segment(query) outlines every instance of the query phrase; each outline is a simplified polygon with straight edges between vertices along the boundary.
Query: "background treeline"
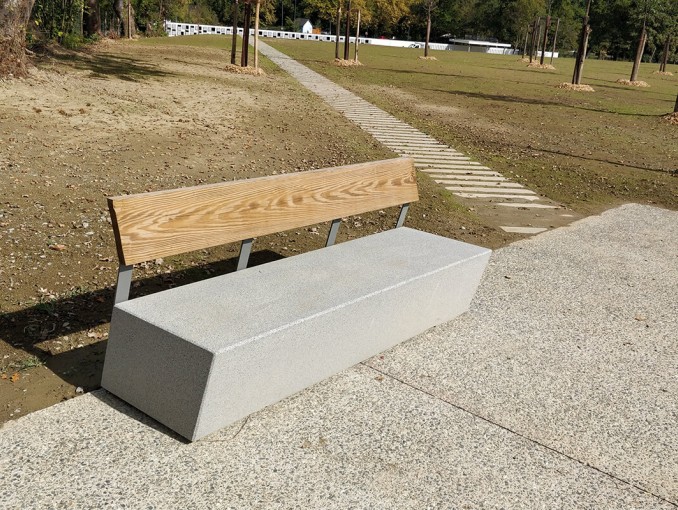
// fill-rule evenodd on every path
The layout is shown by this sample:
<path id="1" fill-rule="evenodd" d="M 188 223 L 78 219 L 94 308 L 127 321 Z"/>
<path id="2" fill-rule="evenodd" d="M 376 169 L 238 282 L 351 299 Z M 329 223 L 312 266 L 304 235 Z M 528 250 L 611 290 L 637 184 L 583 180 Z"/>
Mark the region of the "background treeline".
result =
<path id="1" fill-rule="evenodd" d="M 551 15 L 553 19 L 559 18 L 558 47 L 564 55 L 576 49 L 586 0 L 351 0 L 352 14 L 361 9 L 361 33 L 370 37 L 383 37 L 422 41 L 425 37 L 427 7 L 433 5 L 431 40 L 445 42 L 451 37 L 473 36 L 477 38 L 494 39 L 522 47 L 528 25 L 538 16 Z M 166 19 L 179 22 L 227 25 L 231 23 L 233 0 L 36 0 L 32 13 L 32 33 L 46 38 L 57 39 L 65 45 L 76 43 L 83 37 L 100 35 L 126 35 L 128 30 L 160 36 L 162 32 L 162 20 Z M 678 37 L 678 0 L 593 0 L 591 7 L 591 36 L 589 46 L 591 52 L 601 57 L 629 60 L 633 59 L 642 25 L 646 22 L 648 38 L 644 56 L 644 61 L 657 61 L 661 57 L 667 37 L 671 36 L 669 62 L 676 62 Z M 329 33 L 336 33 L 336 14 L 338 1 L 343 1 L 343 13 L 347 10 L 348 0 L 262 0 L 261 26 L 293 30 L 295 18 L 309 18 L 314 25 Z M 132 12 L 132 21 L 127 19 L 127 12 Z"/>

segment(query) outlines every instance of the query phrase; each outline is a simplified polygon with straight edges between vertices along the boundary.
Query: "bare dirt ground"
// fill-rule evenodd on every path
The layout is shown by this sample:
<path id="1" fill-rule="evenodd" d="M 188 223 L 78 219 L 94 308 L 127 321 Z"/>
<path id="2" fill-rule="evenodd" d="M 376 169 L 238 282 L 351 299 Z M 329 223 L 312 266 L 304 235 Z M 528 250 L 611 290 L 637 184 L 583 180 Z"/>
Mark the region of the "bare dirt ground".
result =
<path id="1" fill-rule="evenodd" d="M 265 77 L 226 73 L 227 48 L 207 48 L 135 42 L 108 42 L 79 53 L 55 51 L 41 57 L 29 79 L 0 82 L 0 377 L 0 423 L 99 387 L 117 265 L 117 261 L 105 197 L 338 165 L 395 156 L 268 63 Z M 407 225 L 496 249 L 517 237 L 487 226 L 424 176 L 420 176 L 421 200 L 411 210 Z M 133 296 L 233 270 L 238 246 L 228 246 L 155 262 L 136 268 Z M 259 263 L 322 246 L 328 226 L 322 225 L 257 239 L 252 263 Z M 342 225 L 339 241 L 391 227 L 398 211 L 387 210 L 349 219 Z"/>

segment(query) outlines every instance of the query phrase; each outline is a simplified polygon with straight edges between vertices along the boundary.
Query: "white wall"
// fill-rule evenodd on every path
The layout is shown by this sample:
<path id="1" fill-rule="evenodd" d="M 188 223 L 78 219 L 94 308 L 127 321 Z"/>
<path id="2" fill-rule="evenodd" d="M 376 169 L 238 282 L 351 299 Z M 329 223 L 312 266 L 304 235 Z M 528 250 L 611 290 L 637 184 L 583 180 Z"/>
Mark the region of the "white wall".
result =
<path id="1" fill-rule="evenodd" d="M 166 21 L 164 26 L 169 36 L 205 34 L 232 35 L 232 27 L 189 24 Z M 336 35 L 330 35 L 259 29 L 259 36 L 264 38 L 268 37 L 272 38 L 293 39 L 332 42 L 336 41 Z M 417 41 L 406 41 L 391 39 L 380 39 L 359 37 L 360 44 L 368 44 L 393 47 L 416 48 L 424 48 L 425 43 Z M 518 50 L 497 48 L 483 48 L 473 47 L 472 51 L 478 51 L 496 54 L 515 54 Z M 433 50 L 459 50 L 468 51 L 466 46 L 461 47 L 443 43 L 430 43 L 429 47 Z M 243 35 L 243 28 L 238 28 L 238 34 Z M 340 42 L 344 42 L 345 36 L 339 36 Z M 355 37 L 351 37 L 349 42 L 355 42 Z M 254 35 L 254 30 L 250 28 L 250 34 Z M 545 54 L 550 58 L 550 51 Z"/>

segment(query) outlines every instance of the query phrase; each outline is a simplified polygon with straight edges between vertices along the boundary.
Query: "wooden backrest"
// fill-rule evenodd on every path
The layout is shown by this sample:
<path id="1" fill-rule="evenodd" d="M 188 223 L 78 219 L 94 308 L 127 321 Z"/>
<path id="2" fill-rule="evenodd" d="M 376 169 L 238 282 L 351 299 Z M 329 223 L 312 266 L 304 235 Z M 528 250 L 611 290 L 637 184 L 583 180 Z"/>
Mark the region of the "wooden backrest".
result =
<path id="1" fill-rule="evenodd" d="M 404 157 L 388 160 L 324 169 L 163 191 L 108 198 L 120 263 L 128 266 L 161 257 L 193 251 L 380 209 L 419 200 L 413 161 Z"/>

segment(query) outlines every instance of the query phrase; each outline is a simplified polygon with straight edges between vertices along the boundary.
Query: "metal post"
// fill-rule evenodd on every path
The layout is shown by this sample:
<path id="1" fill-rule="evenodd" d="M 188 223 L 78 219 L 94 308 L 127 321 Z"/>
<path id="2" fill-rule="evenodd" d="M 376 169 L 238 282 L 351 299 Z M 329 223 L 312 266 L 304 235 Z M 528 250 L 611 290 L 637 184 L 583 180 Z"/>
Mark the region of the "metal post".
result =
<path id="1" fill-rule="evenodd" d="M 409 203 L 407 203 L 402 205 L 400 213 L 395 228 L 399 228 L 402 227 L 405 221 L 406 216 L 409 209 Z"/>
<path id="2" fill-rule="evenodd" d="M 237 266 L 237 271 L 247 268 L 248 261 L 251 251 L 253 239 L 246 239 L 241 242 L 241 246 Z"/>
<path id="3" fill-rule="evenodd" d="M 341 221 L 340 219 L 336 219 L 332 221 L 326 243 L 326 247 L 332 246 L 335 242 Z"/>
<path id="4" fill-rule="evenodd" d="M 133 266 L 119 265 L 114 303 L 115 304 L 123 302 L 129 299 L 129 296 L 131 285 Z"/>

